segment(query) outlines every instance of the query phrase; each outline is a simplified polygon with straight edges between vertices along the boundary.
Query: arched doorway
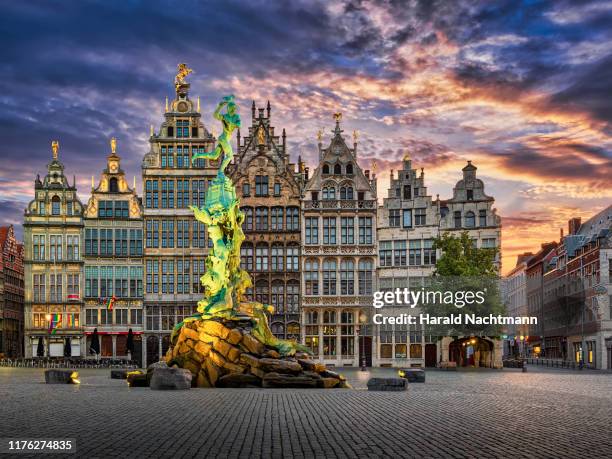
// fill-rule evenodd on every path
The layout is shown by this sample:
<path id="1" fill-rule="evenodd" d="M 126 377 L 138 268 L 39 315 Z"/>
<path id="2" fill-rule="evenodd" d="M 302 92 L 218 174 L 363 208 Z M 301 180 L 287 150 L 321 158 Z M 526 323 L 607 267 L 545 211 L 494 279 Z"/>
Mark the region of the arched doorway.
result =
<path id="1" fill-rule="evenodd" d="M 488 339 L 480 337 L 464 337 L 454 340 L 449 347 L 449 361 L 456 362 L 458 367 L 483 367 L 492 368 L 494 360 L 494 343 Z"/>

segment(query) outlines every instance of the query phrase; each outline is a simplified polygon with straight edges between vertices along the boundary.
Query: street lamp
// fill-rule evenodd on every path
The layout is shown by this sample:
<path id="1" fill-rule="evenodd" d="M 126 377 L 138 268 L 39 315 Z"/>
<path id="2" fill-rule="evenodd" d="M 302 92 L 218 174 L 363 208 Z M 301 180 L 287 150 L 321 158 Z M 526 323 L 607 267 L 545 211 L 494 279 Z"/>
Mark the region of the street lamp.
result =
<path id="1" fill-rule="evenodd" d="M 361 361 L 361 371 L 365 371 L 367 370 L 366 365 L 365 346 L 365 342 L 364 329 L 367 318 L 365 314 L 361 313 L 360 313 L 359 317 L 361 341 L 362 356 Z"/>
<path id="2" fill-rule="evenodd" d="M 50 330 L 51 314 L 46 314 L 45 316 L 47 323 L 48 323 L 46 328 L 47 330 L 47 357 L 50 357 Z"/>

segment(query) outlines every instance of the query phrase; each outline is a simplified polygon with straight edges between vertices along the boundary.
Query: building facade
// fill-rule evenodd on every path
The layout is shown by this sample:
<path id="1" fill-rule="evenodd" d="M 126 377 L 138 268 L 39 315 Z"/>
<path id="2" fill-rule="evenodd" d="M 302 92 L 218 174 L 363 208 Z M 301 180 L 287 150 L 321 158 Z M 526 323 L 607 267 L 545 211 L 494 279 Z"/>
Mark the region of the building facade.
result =
<path id="1" fill-rule="evenodd" d="M 322 363 L 335 366 L 356 365 L 363 359 L 367 365 L 371 365 L 375 343 L 370 319 L 372 306 L 372 297 L 375 287 L 377 203 L 376 178 L 360 168 L 357 162 L 357 145 L 355 132 L 352 147 L 347 144 L 340 125 L 341 115 L 336 113 L 332 139 L 327 147 L 323 149 L 322 136 L 319 132 L 319 163 L 305 186 L 301 216 L 302 248 L 302 341 Z"/>
<path id="2" fill-rule="evenodd" d="M 299 310 L 300 288 L 300 247 L 301 243 L 300 220 L 300 199 L 304 182 L 303 163 L 291 163 L 284 128 L 281 136 L 275 135 L 275 129 L 271 122 L 271 107 L 268 101 L 266 108 L 256 108 L 254 100 L 251 111 L 251 125 L 246 136 L 242 137 L 238 134 L 238 153 L 231 167 L 230 173 L 240 197 L 241 209 L 246 217 L 242 227 L 246 237 L 241 248 L 242 267 L 251 275 L 253 286 L 248 293 L 251 298 L 261 303 L 274 305 L 274 312 L 270 318 L 270 327 L 275 336 L 282 339 L 300 340 L 300 319 Z"/>
<path id="3" fill-rule="evenodd" d="M 528 316 L 527 299 L 527 275 L 526 271 L 529 260 L 533 257 L 533 253 L 525 253 L 518 256 L 515 268 L 502 279 L 502 288 L 501 288 L 503 304 L 505 305 L 508 316 Z M 529 325 L 508 325 L 504 347 L 504 355 L 511 357 L 525 355 L 525 337 L 529 337 Z"/>
<path id="4" fill-rule="evenodd" d="M 137 194 L 135 180 L 132 188 L 130 188 L 120 164 L 120 158 L 116 151 L 116 139 L 111 139 L 111 152 L 107 159 L 107 166 L 102 172 L 99 182 L 96 186 L 93 177 L 91 194 L 84 211 L 84 300 L 85 304 L 84 323 L 88 350 L 92 332 L 97 328 L 99 335 L 101 357 L 128 358 L 127 343 L 128 331 L 132 329 L 134 345 L 134 355 L 129 355 L 137 362 L 142 362 L 143 306 L 143 213 L 140 199 Z M 107 307 L 109 300 L 113 302 L 112 310 Z"/>
<path id="5" fill-rule="evenodd" d="M 0 228 L 0 249 L 1 253 L 0 262 L 0 356 L 6 358 L 16 358 L 23 357 L 24 350 L 23 345 L 24 339 L 23 335 L 24 325 L 24 284 L 23 245 L 15 239 L 13 225 Z"/>
<path id="6" fill-rule="evenodd" d="M 145 247 L 144 245 L 144 328 L 146 345 L 143 345 L 143 362 L 152 363 L 158 361 L 168 349 L 170 334 L 175 325 L 196 311 L 197 301 L 202 298 L 203 289 L 199 280 L 205 271 L 205 262 L 209 245 L 205 226 L 194 219 L 189 205 L 203 207 L 207 187 L 217 173 L 218 162 L 200 159 L 192 165 L 191 154 L 212 150 L 214 139 L 201 121 L 199 98 L 193 101 L 189 96 L 189 84 L 179 79 L 175 83 L 176 95 L 170 103 L 166 100 L 163 122 L 157 132 L 151 131 L 149 152 L 144 156 L 142 167 Z"/>
<path id="7" fill-rule="evenodd" d="M 445 232 L 456 233 L 467 232 L 477 248 L 492 248 L 498 250 L 496 262 L 499 268 L 499 252 L 501 240 L 501 221 L 493 207 L 494 198 L 485 194 L 483 181 L 476 177 L 476 167 L 469 162 L 462 170 L 463 177 L 454 188 L 452 198 L 446 200 L 434 199 L 427 193 L 424 169 L 414 169 L 411 160 L 407 155 L 402 161 L 402 169 L 395 174 L 392 169 L 389 190 L 378 213 L 378 269 L 378 291 L 391 291 L 407 289 L 418 289 L 426 285 L 427 278 L 433 275 L 437 258 L 442 254 L 433 248 L 435 239 Z M 502 346 L 501 340 L 467 337 L 452 337 L 427 334 L 421 325 L 399 325 L 381 324 L 375 326 L 376 339 L 374 366 L 412 367 L 434 367 L 441 363 L 457 360 L 460 354 L 473 348 L 480 361 L 472 363 L 476 365 L 501 366 Z M 419 309 L 393 304 L 376 311 L 383 316 L 396 316 L 402 313 L 419 314 Z"/>
<path id="8" fill-rule="evenodd" d="M 57 142 L 52 142 L 53 157 L 47 168 L 47 173 L 42 182 L 37 175 L 34 188 L 34 198 L 25 209 L 24 228 L 25 262 L 24 274 L 25 288 L 25 357 L 40 356 L 39 349 L 46 356 L 63 356 L 68 345 L 72 356 L 84 356 L 86 351 L 82 324 L 82 297 L 83 261 L 82 254 L 83 206 L 78 197 L 74 178 L 71 186 L 64 173 L 64 166 L 58 159 L 59 146 Z"/>

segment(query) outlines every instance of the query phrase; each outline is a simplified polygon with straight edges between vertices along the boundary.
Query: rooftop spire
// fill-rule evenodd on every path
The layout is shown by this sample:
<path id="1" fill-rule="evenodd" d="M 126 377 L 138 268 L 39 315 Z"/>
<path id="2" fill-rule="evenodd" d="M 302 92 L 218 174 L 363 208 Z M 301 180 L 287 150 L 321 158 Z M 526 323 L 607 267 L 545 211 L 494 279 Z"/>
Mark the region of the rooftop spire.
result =
<path id="1" fill-rule="evenodd" d="M 333 114 L 334 119 L 336 123 L 334 131 L 333 130 L 334 134 L 339 135 L 342 131 L 340 128 L 340 122 L 342 119 L 342 114 L 341 112 L 337 112 Z"/>

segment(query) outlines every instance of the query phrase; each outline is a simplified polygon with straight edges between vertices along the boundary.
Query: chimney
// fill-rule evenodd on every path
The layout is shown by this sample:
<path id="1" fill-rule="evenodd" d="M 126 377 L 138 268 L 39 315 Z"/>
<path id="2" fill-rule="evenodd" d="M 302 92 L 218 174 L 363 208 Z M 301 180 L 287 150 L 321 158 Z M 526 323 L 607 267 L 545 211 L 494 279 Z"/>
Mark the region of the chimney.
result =
<path id="1" fill-rule="evenodd" d="M 253 99 L 252 104 L 251 110 L 252 112 L 252 120 L 256 119 L 255 118 L 255 116 L 256 110 L 255 102 Z"/>
<path id="2" fill-rule="evenodd" d="M 568 223 L 568 234 L 573 235 L 577 233 L 580 227 L 581 223 L 581 219 L 580 217 L 577 217 L 570 219 Z"/>
<path id="3" fill-rule="evenodd" d="M 560 228 L 560 239 L 562 242 L 564 235 L 563 228 Z"/>

